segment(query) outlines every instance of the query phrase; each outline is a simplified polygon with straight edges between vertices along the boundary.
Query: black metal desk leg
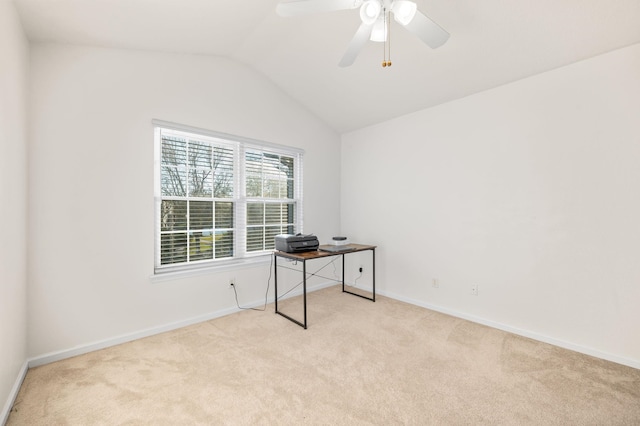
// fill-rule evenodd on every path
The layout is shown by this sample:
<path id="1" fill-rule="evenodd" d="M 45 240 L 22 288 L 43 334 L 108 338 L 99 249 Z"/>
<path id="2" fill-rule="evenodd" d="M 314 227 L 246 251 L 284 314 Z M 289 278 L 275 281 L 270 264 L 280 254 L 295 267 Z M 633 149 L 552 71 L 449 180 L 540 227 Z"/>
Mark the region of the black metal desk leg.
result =
<path id="1" fill-rule="evenodd" d="M 372 249 L 372 260 L 373 268 L 372 272 L 373 294 L 373 302 L 375 302 L 376 291 L 375 290 L 375 249 L 376 248 Z"/>
<path id="2" fill-rule="evenodd" d="M 303 294 L 304 316 L 304 329 L 307 329 L 307 297 L 306 278 L 307 277 L 306 270 L 306 260 L 303 260 Z"/>
<path id="3" fill-rule="evenodd" d="M 277 284 L 278 280 L 277 275 L 277 257 L 278 257 L 275 253 L 273 254 L 274 258 L 274 289 L 275 295 L 274 299 L 275 305 L 275 311 L 277 314 L 278 310 L 278 291 Z"/>
<path id="4" fill-rule="evenodd" d="M 345 292 L 345 255 L 343 252 L 342 257 L 342 292 Z"/>
<path id="5" fill-rule="evenodd" d="M 345 263 L 345 256 L 347 253 L 342 253 L 343 259 L 343 275 L 342 279 L 343 283 L 343 293 L 348 293 L 375 302 L 375 250 L 371 248 L 373 256 L 372 267 L 373 271 L 372 272 L 372 297 L 370 297 L 357 293 L 350 291 L 345 289 L 344 279 Z"/>

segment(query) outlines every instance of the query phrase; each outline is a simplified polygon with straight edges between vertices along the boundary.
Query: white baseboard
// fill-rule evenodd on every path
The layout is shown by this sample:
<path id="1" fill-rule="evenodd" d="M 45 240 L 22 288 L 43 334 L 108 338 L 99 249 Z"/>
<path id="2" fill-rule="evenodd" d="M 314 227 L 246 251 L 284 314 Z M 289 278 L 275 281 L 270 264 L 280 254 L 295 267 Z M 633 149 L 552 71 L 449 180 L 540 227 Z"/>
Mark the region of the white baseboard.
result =
<path id="1" fill-rule="evenodd" d="M 242 310 L 237 307 L 232 307 L 163 325 L 142 330 L 86 344 L 63 350 L 45 354 L 28 359 L 27 362 L 29 368 L 47 364 L 80 355 L 146 337 L 181 328 L 231 314 Z M 326 282 L 320 284 L 308 287 L 306 292 L 313 292 L 336 284 L 333 282 Z M 265 301 L 263 299 L 243 304 L 243 308 L 254 308 L 264 306 Z M 283 299 L 300 295 L 302 294 L 302 287 L 287 294 Z M 266 303 L 273 303 L 273 298 L 270 298 Z"/>
<path id="2" fill-rule="evenodd" d="M 230 308 L 183 320 L 122 335 L 62 350 L 41 355 L 28 359 L 28 364 L 29 368 L 43 365 L 102 349 L 143 338 L 184 327 L 190 325 L 231 314 L 240 310 L 237 308 Z"/>
<path id="3" fill-rule="evenodd" d="M 6 402 L 0 414 L 0 425 L 4 425 L 8 420 L 10 412 L 17 397 L 18 393 L 25 378 L 28 370 L 28 364 L 26 360 L 22 366 L 18 373 L 18 375 L 10 392 Z"/>
<path id="4" fill-rule="evenodd" d="M 635 360 L 622 357 L 594 349 L 551 337 L 531 331 L 518 328 L 497 322 L 483 318 L 427 303 L 385 291 L 379 291 L 378 294 L 397 300 L 466 320 L 518 335 L 584 354 L 616 363 L 638 369 L 640 369 L 640 361 Z"/>

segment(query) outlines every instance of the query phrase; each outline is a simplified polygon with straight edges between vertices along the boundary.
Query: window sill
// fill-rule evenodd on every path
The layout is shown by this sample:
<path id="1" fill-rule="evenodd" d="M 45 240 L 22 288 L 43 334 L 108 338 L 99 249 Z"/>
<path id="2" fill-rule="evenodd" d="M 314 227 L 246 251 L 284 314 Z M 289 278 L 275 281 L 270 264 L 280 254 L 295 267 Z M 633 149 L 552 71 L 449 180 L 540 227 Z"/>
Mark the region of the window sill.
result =
<path id="1" fill-rule="evenodd" d="M 188 267 L 182 270 L 176 271 L 157 272 L 149 277 L 150 281 L 153 283 L 176 280 L 198 276 L 218 273 L 231 270 L 259 267 L 267 265 L 271 262 L 271 253 L 248 258 L 238 259 L 222 262 L 218 264 L 196 267 Z"/>

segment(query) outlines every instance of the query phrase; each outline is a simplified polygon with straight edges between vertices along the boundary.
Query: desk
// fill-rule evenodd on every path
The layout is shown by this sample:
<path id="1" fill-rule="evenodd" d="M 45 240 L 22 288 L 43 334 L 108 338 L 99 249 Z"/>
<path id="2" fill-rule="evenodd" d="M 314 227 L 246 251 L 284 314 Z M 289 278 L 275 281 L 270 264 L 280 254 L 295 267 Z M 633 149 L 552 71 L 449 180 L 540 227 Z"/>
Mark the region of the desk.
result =
<path id="1" fill-rule="evenodd" d="M 357 244 L 347 244 L 351 249 L 347 251 L 336 252 L 316 251 L 311 251 L 296 253 L 290 253 L 279 251 L 274 251 L 274 276 L 275 298 L 275 313 L 280 315 L 299 325 L 307 330 L 307 306 L 306 297 L 307 293 L 306 284 L 307 275 L 306 266 L 306 261 L 335 256 L 342 256 L 342 291 L 375 302 L 375 250 L 376 246 Z M 303 283 L 303 299 L 304 321 L 301 322 L 283 313 L 278 310 L 278 287 L 277 260 L 279 257 L 302 262 Z M 346 290 L 344 281 L 345 273 L 345 256 L 352 253 L 362 252 L 369 250 L 372 252 L 372 281 L 373 285 L 372 292 L 372 297 L 368 297 Z"/>

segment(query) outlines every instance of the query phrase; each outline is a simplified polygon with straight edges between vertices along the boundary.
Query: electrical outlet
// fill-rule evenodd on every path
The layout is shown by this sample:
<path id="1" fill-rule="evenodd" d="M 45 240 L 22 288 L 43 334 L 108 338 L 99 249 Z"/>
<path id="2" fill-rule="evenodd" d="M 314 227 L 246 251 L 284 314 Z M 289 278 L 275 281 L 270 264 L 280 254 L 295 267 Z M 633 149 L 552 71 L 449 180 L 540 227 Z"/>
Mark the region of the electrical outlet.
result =
<path id="1" fill-rule="evenodd" d="M 235 278 L 233 277 L 229 279 L 229 287 L 234 287 L 235 285 Z"/>
<path id="2" fill-rule="evenodd" d="M 361 264 L 359 267 L 359 273 L 362 273 L 363 271 L 363 267 Z"/>
<path id="3" fill-rule="evenodd" d="M 471 294 L 475 296 L 478 296 L 478 284 L 473 284 L 471 288 Z"/>
<path id="4" fill-rule="evenodd" d="M 435 278 L 432 281 L 432 287 L 435 288 L 439 288 L 439 279 Z"/>

